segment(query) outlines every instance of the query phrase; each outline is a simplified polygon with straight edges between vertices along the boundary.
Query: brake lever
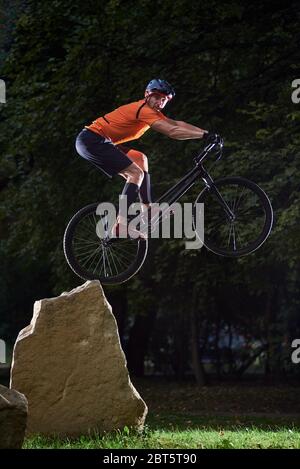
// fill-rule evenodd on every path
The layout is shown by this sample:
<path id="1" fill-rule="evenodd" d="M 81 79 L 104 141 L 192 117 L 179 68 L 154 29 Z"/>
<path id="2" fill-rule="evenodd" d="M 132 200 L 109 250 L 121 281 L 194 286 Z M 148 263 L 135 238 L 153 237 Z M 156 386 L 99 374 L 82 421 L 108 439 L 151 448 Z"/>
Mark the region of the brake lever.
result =
<path id="1" fill-rule="evenodd" d="M 222 158 L 223 152 L 223 148 L 224 142 L 222 138 L 221 138 L 219 142 L 218 141 L 220 148 L 220 149 L 218 153 L 218 158 L 217 156 L 216 161 L 220 160 Z"/>
<path id="2" fill-rule="evenodd" d="M 207 154 L 211 151 L 218 145 L 220 148 L 220 149 L 217 153 L 218 157 L 215 161 L 219 160 L 222 156 L 223 140 L 219 135 L 215 134 L 218 138 L 215 139 L 215 141 L 211 142 L 208 143 L 204 148 L 202 152 L 193 159 L 194 163 L 198 164 L 199 161 L 201 156 L 201 161 L 205 158 Z"/>

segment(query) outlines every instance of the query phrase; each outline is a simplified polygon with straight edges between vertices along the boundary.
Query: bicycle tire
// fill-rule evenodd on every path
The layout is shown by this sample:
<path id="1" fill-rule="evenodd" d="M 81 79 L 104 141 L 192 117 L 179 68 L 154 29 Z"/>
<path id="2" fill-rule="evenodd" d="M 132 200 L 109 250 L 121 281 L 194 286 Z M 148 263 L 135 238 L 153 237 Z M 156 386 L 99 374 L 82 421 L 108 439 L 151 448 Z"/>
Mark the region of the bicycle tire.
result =
<path id="1" fill-rule="evenodd" d="M 84 280 L 98 280 L 103 284 L 111 285 L 124 283 L 134 276 L 141 268 L 145 260 L 148 249 L 148 239 L 131 240 L 137 244 L 138 248 L 136 257 L 133 263 L 131 263 L 125 271 L 115 276 L 100 276 L 92 273 L 84 269 L 79 263 L 74 253 L 73 242 L 74 234 L 77 226 L 84 217 L 92 213 L 94 214 L 99 203 L 92 203 L 79 210 L 70 220 L 65 230 L 63 238 L 63 249 L 66 260 L 69 266 L 76 275 Z"/>
<path id="2" fill-rule="evenodd" d="M 205 233 L 203 243 L 206 248 L 218 255 L 226 257 L 240 257 L 254 252 L 264 243 L 270 234 L 273 224 L 273 211 L 271 203 L 266 193 L 255 183 L 245 178 L 236 176 L 238 177 L 225 177 L 215 181 L 214 183 L 222 195 L 222 186 L 235 185 L 235 184 L 248 189 L 257 195 L 265 214 L 265 219 L 263 227 L 259 236 L 246 247 L 241 249 L 233 250 L 226 250 L 215 246 Z M 198 196 L 195 201 L 193 209 L 193 227 L 196 233 L 196 203 L 205 203 L 205 199 L 208 199 L 208 195 L 212 195 L 209 187 L 205 187 Z M 206 209 L 204 209 L 204 221 L 206 216 Z"/>

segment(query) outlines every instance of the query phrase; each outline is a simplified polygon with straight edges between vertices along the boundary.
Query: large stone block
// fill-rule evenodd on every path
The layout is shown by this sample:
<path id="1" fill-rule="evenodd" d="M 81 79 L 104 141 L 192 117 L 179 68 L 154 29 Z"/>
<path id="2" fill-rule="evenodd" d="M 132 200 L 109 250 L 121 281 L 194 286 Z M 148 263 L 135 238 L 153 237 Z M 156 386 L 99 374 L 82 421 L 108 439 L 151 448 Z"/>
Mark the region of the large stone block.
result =
<path id="1" fill-rule="evenodd" d="M 0 449 L 18 449 L 22 447 L 26 426 L 27 412 L 28 410 L 26 397 L 22 394 L 13 389 L 9 389 L 4 386 L 0 385 Z"/>
<path id="2" fill-rule="evenodd" d="M 25 394 L 28 400 L 29 412 L 27 425 L 28 433 L 52 434 L 74 436 L 85 434 L 94 430 L 101 432 L 130 426 L 138 429 L 142 428 L 147 412 L 147 406 L 131 383 L 126 364 L 125 356 L 121 348 L 117 325 L 109 304 L 98 281 L 89 281 L 79 287 L 56 298 L 35 301 L 33 317 L 30 325 L 20 332 L 14 348 L 11 376 L 11 387 L 16 388 Z"/>

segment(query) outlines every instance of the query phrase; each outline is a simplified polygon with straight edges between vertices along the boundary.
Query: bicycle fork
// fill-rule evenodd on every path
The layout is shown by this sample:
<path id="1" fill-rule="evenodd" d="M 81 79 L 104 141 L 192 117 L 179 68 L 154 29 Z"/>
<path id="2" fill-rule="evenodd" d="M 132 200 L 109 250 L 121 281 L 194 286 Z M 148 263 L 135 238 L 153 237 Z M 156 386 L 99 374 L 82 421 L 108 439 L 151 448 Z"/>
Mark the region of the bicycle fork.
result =
<path id="1" fill-rule="evenodd" d="M 236 221 L 235 220 L 235 215 L 232 211 L 227 203 L 224 199 L 219 191 L 210 175 L 209 175 L 202 165 L 201 166 L 201 170 L 200 175 L 206 186 L 217 198 L 220 204 L 223 208 L 230 222 Z"/>

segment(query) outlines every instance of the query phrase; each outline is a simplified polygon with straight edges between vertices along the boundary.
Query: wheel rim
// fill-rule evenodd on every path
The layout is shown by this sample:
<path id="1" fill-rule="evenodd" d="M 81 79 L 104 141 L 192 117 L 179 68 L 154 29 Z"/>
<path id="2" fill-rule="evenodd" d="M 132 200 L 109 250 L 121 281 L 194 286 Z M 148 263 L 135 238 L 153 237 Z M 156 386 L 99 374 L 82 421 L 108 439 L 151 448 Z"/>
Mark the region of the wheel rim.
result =
<path id="1" fill-rule="evenodd" d="M 204 242 L 207 247 L 213 251 L 220 254 L 237 256 L 245 254 L 254 250 L 266 239 L 268 233 L 266 233 L 267 219 L 267 209 L 262 196 L 259 191 L 255 192 L 251 186 L 242 181 L 224 181 L 217 184 L 217 188 L 235 216 L 235 220 L 230 220 L 224 209 L 220 204 L 216 196 L 212 191 L 206 190 L 203 197 L 199 198 L 198 202 L 204 202 Z"/>

